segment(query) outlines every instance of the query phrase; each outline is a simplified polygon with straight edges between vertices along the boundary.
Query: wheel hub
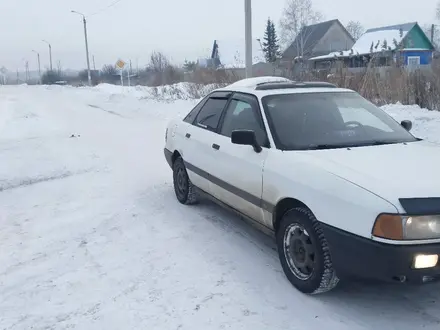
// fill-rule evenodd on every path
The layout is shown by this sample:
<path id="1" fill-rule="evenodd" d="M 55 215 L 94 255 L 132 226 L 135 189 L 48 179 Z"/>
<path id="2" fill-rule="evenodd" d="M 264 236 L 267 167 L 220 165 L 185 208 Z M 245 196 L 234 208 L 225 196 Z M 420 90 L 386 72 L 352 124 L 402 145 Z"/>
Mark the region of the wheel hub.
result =
<path id="1" fill-rule="evenodd" d="M 306 280 L 312 276 L 315 264 L 315 248 L 305 228 L 299 224 L 292 224 L 286 231 L 284 239 L 284 250 L 289 267 L 294 275 L 301 280 Z"/>
<path id="2" fill-rule="evenodd" d="M 186 193 L 187 186 L 187 182 L 185 173 L 184 169 L 180 168 L 177 172 L 176 179 L 178 193 L 183 195 L 184 194 Z"/>

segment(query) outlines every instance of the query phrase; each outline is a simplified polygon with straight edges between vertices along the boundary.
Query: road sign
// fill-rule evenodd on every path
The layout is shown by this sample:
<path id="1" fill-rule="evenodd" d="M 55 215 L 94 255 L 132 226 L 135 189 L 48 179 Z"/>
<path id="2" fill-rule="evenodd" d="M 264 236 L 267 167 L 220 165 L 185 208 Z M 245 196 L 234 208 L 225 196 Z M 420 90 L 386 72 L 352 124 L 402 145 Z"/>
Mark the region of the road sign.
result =
<path id="1" fill-rule="evenodd" d="M 122 70 L 125 66 L 126 64 L 123 60 L 119 59 L 116 63 L 116 67 L 117 67 Z"/>

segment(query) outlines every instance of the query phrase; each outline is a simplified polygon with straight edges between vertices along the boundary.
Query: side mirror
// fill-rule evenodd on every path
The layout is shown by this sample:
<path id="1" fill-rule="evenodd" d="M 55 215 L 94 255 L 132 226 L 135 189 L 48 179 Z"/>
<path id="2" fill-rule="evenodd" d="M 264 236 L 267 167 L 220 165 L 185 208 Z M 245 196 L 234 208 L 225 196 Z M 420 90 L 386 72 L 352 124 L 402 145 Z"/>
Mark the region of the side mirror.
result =
<path id="1" fill-rule="evenodd" d="M 259 153 L 262 151 L 262 147 L 259 145 L 257 141 L 255 132 L 251 130 L 233 130 L 231 136 L 231 141 L 233 144 L 246 145 L 252 146 L 255 152 Z"/>
<path id="2" fill-rule="evenodd" d="M 409 120 L 404 120 L 402 121 L 401 122 L 401 126 L 405 128 L 408 132 L 409 131 L 412 129 L 412 122 Z"/>

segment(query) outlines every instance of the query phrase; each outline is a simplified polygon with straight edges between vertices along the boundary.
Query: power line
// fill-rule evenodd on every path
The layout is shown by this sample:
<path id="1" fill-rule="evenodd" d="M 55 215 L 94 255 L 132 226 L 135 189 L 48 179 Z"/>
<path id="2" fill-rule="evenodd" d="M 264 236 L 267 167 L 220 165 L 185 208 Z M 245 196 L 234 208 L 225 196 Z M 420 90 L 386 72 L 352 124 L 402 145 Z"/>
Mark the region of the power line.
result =
<path id="1" fill-rule="evenodd" d="M 93 16 L 99 14 L 113 7 L 122 1 L 123 0 L 116 0 L 114 1 L 107 6 L 101 9 L 96 12 L 93 13 L 87 16 L 90 16 L 88 17 Z"/>

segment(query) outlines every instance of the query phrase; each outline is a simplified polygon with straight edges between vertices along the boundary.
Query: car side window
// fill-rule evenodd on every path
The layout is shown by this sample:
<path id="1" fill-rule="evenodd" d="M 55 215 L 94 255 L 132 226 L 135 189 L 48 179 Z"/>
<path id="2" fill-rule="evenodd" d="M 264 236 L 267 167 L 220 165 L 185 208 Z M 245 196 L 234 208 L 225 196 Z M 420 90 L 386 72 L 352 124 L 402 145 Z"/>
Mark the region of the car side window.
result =
<path id="1" fill-rule="evenodd" d="M 232 99 L 226 111 L 220 134 L 231 138 L 232 131 L 241 129 L 252 130 L 255 132 L 258 142 L 261 146 L 268 147 L 268 141 L 266 133 L 264 128 L 264 124 L 259 114 L 257 109 L 251 104 L 245 101 L 240 100 Z"/>
<path id="2" fill-rule="evenodd" d="M 185 116 L 184 121 L 185 122 L 189 123 L 193 123 L 193 122 L 200 110 L 206 102 L 206 98 L 204 98 Z"/>
<path id="3" fill-rule="evenodd" d="M 217 129 L 223 110 L 227 104 L 228 100 L 223 98 L 209 98 L 200 111 L 197 116 L 194 124 L 203 128 L 215 131 Z"/>

